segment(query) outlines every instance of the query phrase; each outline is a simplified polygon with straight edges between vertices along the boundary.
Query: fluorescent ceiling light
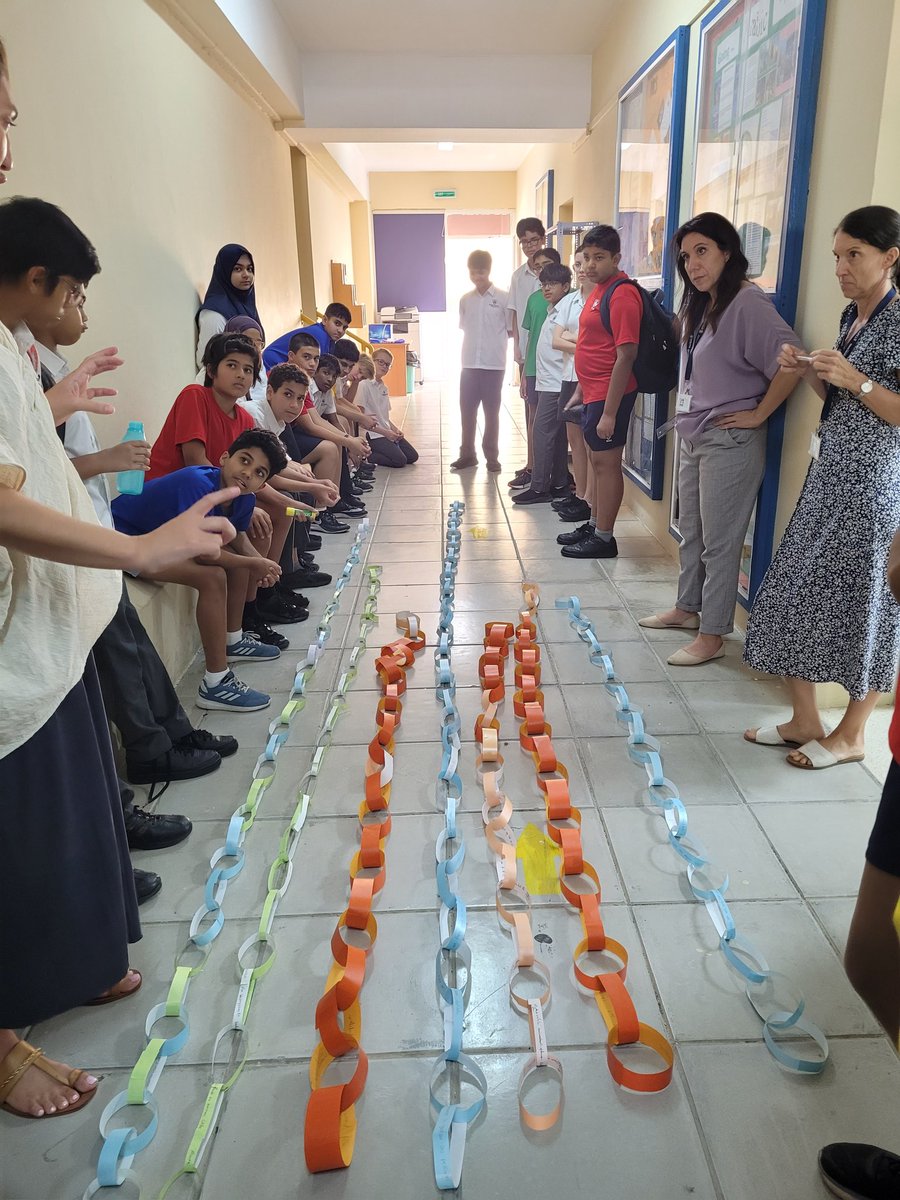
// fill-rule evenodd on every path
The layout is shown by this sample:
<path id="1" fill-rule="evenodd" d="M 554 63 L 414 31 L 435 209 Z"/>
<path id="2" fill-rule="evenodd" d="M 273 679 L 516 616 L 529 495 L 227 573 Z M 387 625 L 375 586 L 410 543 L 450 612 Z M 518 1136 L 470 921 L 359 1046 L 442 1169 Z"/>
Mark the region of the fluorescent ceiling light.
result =
<path id="1" fill-rule="evenodd" d="M 437 143 L 437 146 L 440 151 L 446 151 L 448 152 L 454 150 L 454 143 L 450 141 L 442 141 Z"/>

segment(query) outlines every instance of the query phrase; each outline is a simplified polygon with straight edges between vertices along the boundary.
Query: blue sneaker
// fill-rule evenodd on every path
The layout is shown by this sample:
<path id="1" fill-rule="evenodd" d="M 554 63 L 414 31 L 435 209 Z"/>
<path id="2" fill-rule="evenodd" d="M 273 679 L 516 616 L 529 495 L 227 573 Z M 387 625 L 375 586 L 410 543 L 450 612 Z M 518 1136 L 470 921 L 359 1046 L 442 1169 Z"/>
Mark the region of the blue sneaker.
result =
<path id="1" fill-rule="evenodd" d="M 241 640 L 234 645 L 227 647 L 227 662 L 234 662 L 248 660 L 273 660 L 280 657 L 281 652 L 278 646 L 264 643 L 256 634 L 245 633 Z"/>
<path id="2" fill-rule="evenodd" d="M 236 678 L 233 672 L 229 670 L 223 679 L 216 686 L 208 687 L 201 681 L 196 702 L 198 707 L 211 710 L 226 710 L 244 712 L 252 712 L 266 708 L 270 703 L 270 696 L 266 694 L 252 689 Z"/>

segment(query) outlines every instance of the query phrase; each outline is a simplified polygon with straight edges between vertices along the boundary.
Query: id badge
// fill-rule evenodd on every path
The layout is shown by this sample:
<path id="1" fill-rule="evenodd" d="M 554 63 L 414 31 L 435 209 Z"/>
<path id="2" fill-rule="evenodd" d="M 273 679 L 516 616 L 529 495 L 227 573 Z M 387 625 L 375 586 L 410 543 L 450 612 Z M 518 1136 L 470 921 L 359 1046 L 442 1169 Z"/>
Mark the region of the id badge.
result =
<path id="1" fill-rule="evenodd" d="M 676 413 L 690 413 L 692 404 L 692 393 L 688 390 L 682 390 L 677 393 L 675 409 Z"/>
<path id="2" fill-rule="evenodd" d="M 814 460 L 818 460 L 820 456 L 821 440 L 821 436 L 817 431 L 813 431 L 810 436 L 809 451 L 810 457 Z"/>

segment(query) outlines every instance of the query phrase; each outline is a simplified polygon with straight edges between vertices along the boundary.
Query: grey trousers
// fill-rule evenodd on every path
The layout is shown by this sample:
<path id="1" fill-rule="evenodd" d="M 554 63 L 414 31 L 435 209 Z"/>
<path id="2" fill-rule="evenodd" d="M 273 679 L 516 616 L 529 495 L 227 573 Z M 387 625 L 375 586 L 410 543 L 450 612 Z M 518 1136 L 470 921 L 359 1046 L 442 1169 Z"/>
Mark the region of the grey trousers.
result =
<path id="1" fill-rule="evenodd" d="M 547 492 L 552 487 L 562 487 L 567 481 L 567 458 L 568 448 L 564 422 L 559 419 L 559 391 L 551 392 L 539 391 L 532 430 L 533 466 L 531 487 L 534 491 Z"/>
<path id="2" fill-rule="evenodd" d="M 681 441 L 678 481 L 679 527 L 684 539 L 680 549 L 680 573 L 676 606 L 684 611 L 701 613 L 701 632 L 721 636 L 733 630 L 741 551 L 753 507 L 765 472 L 766 428 L 728 430 L 710 425 L 692 442 Z"/>

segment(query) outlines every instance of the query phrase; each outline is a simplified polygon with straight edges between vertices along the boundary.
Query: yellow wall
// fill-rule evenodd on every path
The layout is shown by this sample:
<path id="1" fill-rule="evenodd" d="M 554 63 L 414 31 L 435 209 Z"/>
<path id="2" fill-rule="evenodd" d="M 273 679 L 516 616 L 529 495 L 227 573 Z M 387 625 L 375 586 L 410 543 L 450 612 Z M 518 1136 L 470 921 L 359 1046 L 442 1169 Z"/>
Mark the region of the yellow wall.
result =
<path id="1" fill-rule="evenodd" d="M 225 242 L 243 242 L 253 251 L 258 273 L 258 303 L 267 331 L 283 327 L 298 309 L 297 261 L 288 146 L 273 130 L 268 120 L 242 100 L 144 3 L 115 0 L 82 0 L 76 5 L 50 0 L 4 0 L 2 31 L 10 55 L 12 90 L 21 114 L 14 144 L 16 167 L 4 194 L 37 195 L 60 204 L 96 244 L 104 270 L 88 289 L 89 332 L 71 355 L 116 343 L 127 362 L 114 380 L 120 391 L 116 416 L 96 419 L 98 434 L 106 444 L 120 439 L 128 418 L 142 419 L 150 437 L 156 434 L 176 394 L 194 378 L 195 314 L 218 248 Z"/>
<path id="2" fill-rule="evenodd" d="M 553 221 L 557 221 L 559 205 L 575 199 L 575 181 L 574 158 L 571 144 L 536 144 L 524 160 L 517 173 L 517 194 L 516 217 L 535 216 L 546 222 L 545 214 L 535 212 L 535 186 L 548 169 L 554 170 L 554 204 Z"/>
<path id="3" fill-rule="evenodd" d="M 332 301 L 331 260 L 346 264 L 348 281 L 353 279 L 353 246 L 350 215 L 350 202 L 326 176 L 314 158 L 308 158 L 308 197 L 316 302 L 320 312 Z"/>
<path id="4" fill-rule="evenodd" d="M 444 211 L 515 210 L 517 203 L 517 172 L 449 172 L 408 172 L 372 173 L 369 177 L 371 207 L 373 211 Z M 455 198 L 435 199 L 432 193 L 437 190 L 455 190 L 457 194 Z"/>

